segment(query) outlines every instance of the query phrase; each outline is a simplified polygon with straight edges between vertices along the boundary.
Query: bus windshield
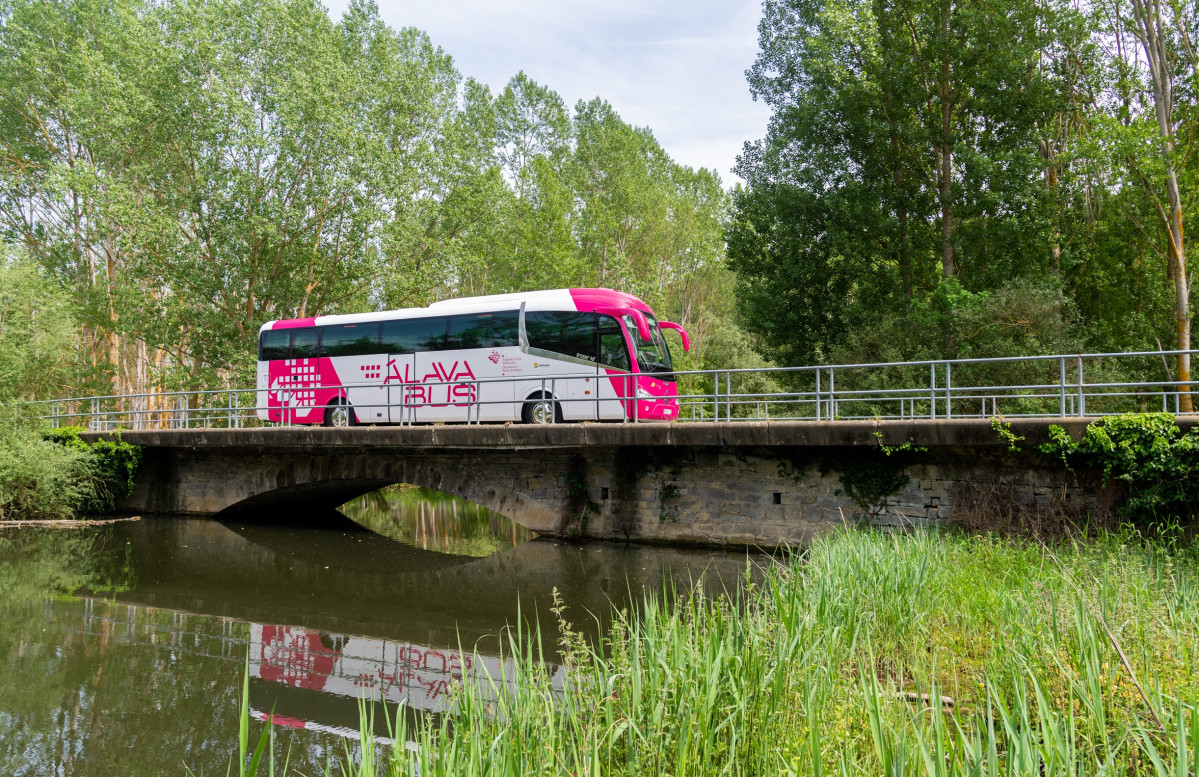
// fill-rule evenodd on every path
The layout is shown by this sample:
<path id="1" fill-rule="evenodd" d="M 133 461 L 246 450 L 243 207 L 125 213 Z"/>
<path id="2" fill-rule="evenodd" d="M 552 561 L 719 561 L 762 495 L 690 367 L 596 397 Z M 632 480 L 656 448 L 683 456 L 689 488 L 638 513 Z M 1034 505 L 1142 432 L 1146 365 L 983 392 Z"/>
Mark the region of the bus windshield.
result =
<path id="1" fill-rule="evenodd" d="M 672 373 L 673 367 L 670 352 L 652 314 L 644 313 L 652 339 L 648 341 L 641 337 L 635 320 L 629 314 L 622 317 L 635 345 L 636 353 L 636 360 L 641 373 Z M 665 375 L 659 375 L 665 380 L 673 380 L 673 376 Z"/>

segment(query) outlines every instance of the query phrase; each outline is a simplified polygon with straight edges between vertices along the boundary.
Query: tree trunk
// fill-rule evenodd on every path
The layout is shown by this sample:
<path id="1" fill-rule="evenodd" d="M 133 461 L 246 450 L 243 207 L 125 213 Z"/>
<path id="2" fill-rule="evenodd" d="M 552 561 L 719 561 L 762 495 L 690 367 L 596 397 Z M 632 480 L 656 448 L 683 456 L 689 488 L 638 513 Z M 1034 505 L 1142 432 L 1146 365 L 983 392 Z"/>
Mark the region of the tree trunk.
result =
<path id="1" fill-rule="evenodd" d="M 1039 148 L 1042 157 L 1045 162 L 1044 176 L 1050 200 L 1053 217 L 1053 224 L 1051 228 L 1050 245 L 1052 259 L 1050 270 L 1055 277 L 1060 275 L 1061 235 L 1059 223 L 1057 199 L 1058 195 L 1058 167 L 1052 142 L 1047 139 L 1040 141 Z"/>
<path id="2" fill-rule="evenodd" d="M 1159 133 L 1160 149 L 1166 172 L 1166 186 L 1169 209 L 1167 228 L 1168 236 L 1167 256 L 1168 268 L 1175 291 L 1174 315 L 1176 332 L 1176 350 L 1190 350 L 1191 330 L 1189 307 L 1189 289 L 1183 228 L 1181 196 L 1176 170 L 1175 147 L 1175 130 L 1173 124 L 1172 70 L 1166 45 L 1160 0 L 1132 0 L 1137 33 L 1147 58 Z M 1184 353 L 1177 356 L 1177 374 L 1180 411 L 1193 412 L 1190 384 L 1190 355 Z"/>
<path id="3" fill-rule="evenodd" d="M 952 201 L 952 112 L 950 78 L 949 48 L 951 44 L 949 32 L 950 3 L 946 0 L 943 4 L 941 26 L 942 39 L 940 96 L 941 110 L 940 165 L 938 180 L 938 192 L 941 208 L 942 234 L 941 257 L 943 278 L 949 278 L 956 274 L 953 240 L 954 227 Z"/>

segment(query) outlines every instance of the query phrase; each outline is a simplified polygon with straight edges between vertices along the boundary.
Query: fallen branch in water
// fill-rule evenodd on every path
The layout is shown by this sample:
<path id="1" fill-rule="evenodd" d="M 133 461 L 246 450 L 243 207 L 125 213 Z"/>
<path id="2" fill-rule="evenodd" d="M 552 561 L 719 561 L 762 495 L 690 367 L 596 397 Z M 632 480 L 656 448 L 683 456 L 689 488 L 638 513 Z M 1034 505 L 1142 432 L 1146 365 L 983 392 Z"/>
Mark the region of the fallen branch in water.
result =
<path id="1" fill-rule="evenodd" d="M 47 520 L 24 520 L 0 521 L 0 528 L 38 527 L 49 528 L 80 528 L 106 525 L 121 522 L 142 520 L 140 516 L 129 517 L 97 520 L 81 519 Z"/>
<path id="2" fill-rule="evenodd" d="M 930 694 L 918 694 L 914 692 L 900 692 L 895 695 L 899 700 L 905 700 L 911 702 L 921 702 L 928 703 L 932 701 Z M 946 696 L 939 696 L 940 700 L 943 705 L 949 707 L 955 706 L 953 698 Z"/>

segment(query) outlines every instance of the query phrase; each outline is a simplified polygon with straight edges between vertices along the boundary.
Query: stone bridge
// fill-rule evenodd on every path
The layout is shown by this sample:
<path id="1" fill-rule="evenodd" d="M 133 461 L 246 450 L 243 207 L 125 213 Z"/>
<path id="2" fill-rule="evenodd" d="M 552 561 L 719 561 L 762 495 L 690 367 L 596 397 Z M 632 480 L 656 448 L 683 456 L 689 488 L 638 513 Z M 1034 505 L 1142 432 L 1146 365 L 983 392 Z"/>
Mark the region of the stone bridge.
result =
<path id="1" fill-rule="evenodd" d="M 131 512 L 228 516 L 251 513 L 296 523 L 391 483 L 408 483 L 458 495 L 499 512 L 540 533 L 644 541 L 687 542 L 772 546 L 806 541 L 814 534 L 856 518 L 893 526 L 943 523 L 1000 499 L 1029 508 L 1056 502 L 1078 510 L 1099 509 L 1113 496 L 1092 477 L 1066 470 L 1061 463 L 1035 453 L 1035 443 L 1046 440 L 1050 423 L 1081 435 L 1087 418 L 1015 420 L 1011 431 L 1025 439 L 1019 452 L 1010 451 L 985 419 L 892 421 L 771 422 L 315 428 L 310 427 L 129 431 L 122 438 L 143 447 L 145 455 L 134 492 L 121 508 Z M 906 444 L 913 450 L 885 453 Z"/>

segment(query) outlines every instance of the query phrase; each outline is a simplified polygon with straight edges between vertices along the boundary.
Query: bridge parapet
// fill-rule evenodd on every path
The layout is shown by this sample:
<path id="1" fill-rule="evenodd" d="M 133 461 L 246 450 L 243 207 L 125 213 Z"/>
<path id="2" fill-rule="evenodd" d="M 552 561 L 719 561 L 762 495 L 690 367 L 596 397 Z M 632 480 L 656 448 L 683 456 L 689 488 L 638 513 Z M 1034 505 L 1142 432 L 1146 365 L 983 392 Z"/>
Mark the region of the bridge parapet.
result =
<path id="1" fill-rule="evenodd" d="M 691 371 L 676 371 L 680 422 L 713 422 L 756 420 L 897 420 L 1008 417 L 1082 417 L 1134 412 L 1189 412 L 1194 382 L 1171 380 L 1168 359 L 1199 350 L 1056 355 Z M 79 425 L 98 431 L 114 429 L 231 428 L 262 426 L 258 413 L 281 412 L 284 423 L 296 420 L 284 409 L 295 405 L 299 389 L 232 387 L 224 389 L 192 391 L 157 391 L 129 395 L 78 397 L 19 403 L 12 414 L 60 425 Z M 484 414 L 495 418 L 496 405 L 516 406 L 513 400 L 481 401 L 483 384 L 510 383 L 524 378 L 504 377 L 424 384 L 471 389 L 454 401 L 455 417 L 476 425 Z M 596 402 L 595 397 L 571 397 L 570 385 L 589 376 L 537 376 L 558 405 Z M 386 399 L 387 417 L 411 420 L 421 412 L 439 406 L 401 391 L 402 397 Z M 378 384 L 320 384 L 302 387 L 336 390 L 343 397 Z M 629 408 L 635 421 L 642 402 L 631 402 Z"/>

